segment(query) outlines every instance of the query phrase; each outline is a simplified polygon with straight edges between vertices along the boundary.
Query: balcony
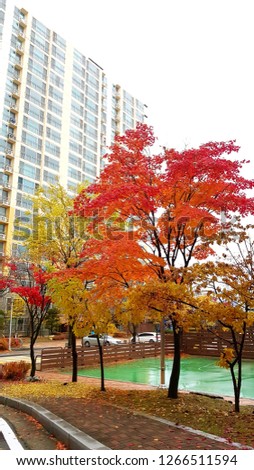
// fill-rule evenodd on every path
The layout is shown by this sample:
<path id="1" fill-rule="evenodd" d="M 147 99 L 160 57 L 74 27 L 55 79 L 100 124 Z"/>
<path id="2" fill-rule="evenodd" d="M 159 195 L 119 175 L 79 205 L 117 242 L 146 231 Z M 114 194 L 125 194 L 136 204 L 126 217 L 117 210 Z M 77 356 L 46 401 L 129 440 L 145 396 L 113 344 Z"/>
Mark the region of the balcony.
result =
<path id="1" fill-rule="evenodd" d="M 25 54 L 24 53 L 24 47 L 21 45 L 17 44 L 16 47 L 16 54 L 21 55 Z"/>
<path id="2" fill-rule="evenodd" d="M 17 142 L 16 141 L 16 136 L 12 133 L 8 133 L 7 136 L 7 141 L 13 143 Z"/>
<path id="3" fill-rule="evenodd" d="M 14 83 L 18 85 L 20 85 L 21 81 L 21 79 L 20 74 L 16 73 L 17 74 L 14 74 L 12 78 L 13 82 Z"/>
<path id="4" fill-rule="evenodd" d="M 11 165 L 5 165 L 4 168 L 4 172 L 8 174 L 12 174 L 13 173 L 13 169 Z"/>
<path id="5" fill-rule="evenodd" d="M 25 28 L 27 25 L 26 18 L 22 16 L 20 16 L 19 19 L 19 25 L 23 28 Z"/>
<path id="6" fill-rule="evenodd" d="M 10 103 L 10 111 L 14 113 L 18 113 L 18 108 L 16 104 L 12 103 Z"/>
<path id="7" fill-rule="evenodd" d="M 16 128 L 17 126 L 17 122 L 14 118 L 10 118 L 8 122 L 10 127 L 12 128 Z"/>
<path id="8" fill-rule="evenodd" d="M 20 96 L 20 94 L 18 89 L 14 88 L 15 89 L 12 89 L 11 93 L 13 98 L 18 99 Z"/>
<path id="9" fill-rule="evenodd" d="M 8 223 L 8 218 L 6 216 L 0 215 L 0 222 L 7 223 Z"/>
<path id="10" fill-rule="evenodd" d="M 18 31 L 18 34 L 17 34 L 19 41 L 22 41 L 22 43 L 25 39 L 25 35 L 23 31 Z"/>
<path id="11" fill-rule="evenodd" d="M 0 186 L 5 190 L 11 190 L 11 184 L 7 182 L 3 181 L 0 180 Z"/>
<path id="12" fill-rule="evenodd" d="M 17 70 L 21 70 L 23 66 L 23 65 L 21 60 L 17 60 L 14 64 L 15 69 Z"/>
<path id="13" fill-rule="evenodd" d="M 1 197 L 0 198 L 0 206 L 7 207 L 11 206 L 10 205 L 10 203 L 9 199 Z"/>
<path id="14" fill-rule="evenodd" d="M 6 157 L 13 158 L 14 158 L 14 156 L 13 149 L 8 147 L 6 148 L 5 149 L 5 153 Z"/>

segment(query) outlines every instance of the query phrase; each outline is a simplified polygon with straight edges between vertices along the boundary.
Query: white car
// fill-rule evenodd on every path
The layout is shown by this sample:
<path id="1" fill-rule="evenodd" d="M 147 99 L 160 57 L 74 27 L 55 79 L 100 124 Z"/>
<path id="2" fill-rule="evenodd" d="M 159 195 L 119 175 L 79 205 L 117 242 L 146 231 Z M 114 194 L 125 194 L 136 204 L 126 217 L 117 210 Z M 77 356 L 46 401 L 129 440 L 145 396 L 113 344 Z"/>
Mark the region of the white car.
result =
<path id="1" fill-rule="evenodd" d="M 112 337 L 112 336 L 104 334 L 99 335 L 100 344 L 107 346 L 110 345 L 115 345 L 122 344 L 122 342 L 120 339 Z M 95 334 L 90 334 L 90 335 L 83 337 L 83 345 L 87 347 L 94 346 L 98 346 L 97 337 Z"/>
<path id="2" fill-rule="evenodd" d="M 161 341 L 161 337 L 159 333 L 153 332 L 141 332 L 143 333 L 138 333 L 136 336 L 136 341 L 137 343 L 144 342 L 148 342 L 152 343 L 153 342 L 159 342 Z M 131 341 L 133 343 L 134 343 L 134 339 L 132 336 Z"/>

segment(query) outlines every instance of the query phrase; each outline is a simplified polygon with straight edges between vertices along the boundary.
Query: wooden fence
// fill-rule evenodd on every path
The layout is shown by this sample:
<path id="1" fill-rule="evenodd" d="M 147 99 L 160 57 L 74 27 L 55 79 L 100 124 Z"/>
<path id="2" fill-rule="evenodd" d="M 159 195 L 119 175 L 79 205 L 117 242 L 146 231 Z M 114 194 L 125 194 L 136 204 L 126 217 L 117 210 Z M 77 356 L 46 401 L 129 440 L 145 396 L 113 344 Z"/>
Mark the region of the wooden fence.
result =
<path id="1" fill-rule="evenodd" d="M 160 343 L 142 343 L 136 344 L 128 343 L 130 344 L 117 345 L 113 346 L 113 345 L 103 347 L 103 354 L 104 364 L 109 363 L 160 356 Z M 71 367 L 72 363 L 72 358 L 71 349 L 66 347 L 65 348 L 59 347 L 48 348 L 43 348 L 40 355 L 36 357 L 37 370 L 44 370 L 49 369 Z M 98 347 L 91 347 L 77 346 L 78 360 L 78 367 L 94 367 L 99 365 L 99 352 Z M 165 346 L 165 354 L 173 354 L 173 345 L 172 341 L 168 341 Z"/>
<path id="2" fill-rule="evenodd" d="M 228 346 L 226 334 L 223 340 L 208 332 L 203 331 L 197 332 L 184 333 L 182 337 L 181 348 L 182 352 L 186 354 L 204 356 L 210 356 L 219 357 L 224 347 Z M 110 363 L 152 357 L 159 357 L 161 352 L 160 343 L 142 343 L 132 344 L 128 344 L 105 346 L 103 352 L 104 363 Z M 71 367 L 72 363 L 72 356 L 70 348 L 54 347 L 43 348 L 40 356 L 37 357 L 37 370 L 45 370 L 49 369 Z M 88 348 L 81 346 L 77 346 L 78 360 L 78 367 L 86 368 L 87 367 L 94 367 L 99 365 L 99 352 L 97 347 L 92 347 Z M 243 359 L 254 359 L 254 334 L 250 331 L 246 336 L 243 354 Z M 166 335 L 165 348 L 165 354 L 173 354 L 174 349 L 173 342 L 173 335 Z"/>
<path id="3" fill-rule="evenodd" d="M 212 333 L 205 331 L 195 332 L 184 333 L 182 337 L 182 352 L 192 355 L 208 356 L 212 356 L 219 357 L 221 353 L 225 347 L 231 347 L 228 341 L 232 338 L 228 334 L 224 333 L 223 335 L 223 339 L 217 337 Z M 247 332 L 244 344 L 243 355 L 243 359 L 254 359 L 254 335 L 252 331 Z"/>

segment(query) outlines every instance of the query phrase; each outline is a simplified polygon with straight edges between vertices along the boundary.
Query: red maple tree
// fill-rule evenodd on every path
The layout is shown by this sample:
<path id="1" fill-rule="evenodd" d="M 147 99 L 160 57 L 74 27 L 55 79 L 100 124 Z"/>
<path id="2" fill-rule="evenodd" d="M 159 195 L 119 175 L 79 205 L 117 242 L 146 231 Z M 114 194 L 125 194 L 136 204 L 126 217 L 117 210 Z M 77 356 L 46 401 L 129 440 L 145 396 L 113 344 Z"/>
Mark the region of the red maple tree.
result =
<path id="1" fill-rule="evenodd" d="M 224 142 L 210 142 L 195 149 L 187 149 L 181 152 L 171 149 L 163 149 L 162 153 L 153 155 L 152 148 L 155 141 L 152 128 L 140 123 L 135 130 L 127 130 L 123 136 L 117 136 L 107 156 L 107 164 L 98 181 L 91 185 L 76 198 L 73 212 L 86 218 L 93 218 L 89 228 L 96 238 L 103 239 L 105 244 L 113 242 L 116 231 L 120 237 L 122 231 L 123 249 L 126 237 L 134 243 L 138 242 L 142 250 L 157 257 L 158 263 L 151 259 L 150 266 L 154 275 L 163 282 L 172 281 L 171 270 L 188 267 L 194 258 L 202 259 L 213 253 L 211 242 L 214 234 L 218 233 L 222 225 L 222 217 L 228 221 L 237 213 L 243 216 L 254 212 L 254 199 L 247 196 L 246 191 L 254 188 L 254 180 L 245 179 L 240 173 L 247 161 L 232 157 L 240 150 L 234 141 Z M 180 340 L 181 332 L 177 320 L 173 320 L 175 352 L 168 393 L 169 397 L 176 398 L 180 371 Z M 181 269 L 181 282 L 184 282 L 183 270 Z M 114 248 L 112 248 L 112 261 L 114 256 Z"/>
<path id="2" fill-rule="evenodd" d="M 46 280 L 45 273 L 39 268 L 27 262 L 21 261 L 23 262 L 13 262 L 8 264 L 9 272 L 7 276 L 1 278 L 0 285 L 6 287 L 11 292 L 16 294 L 24 301 L 29 317 L 30 347 L 30 354 L 31 364 L 30 377 L 34 378 L 36 371 L 36 361 L 34 347 L 35 343 L 40 331 L 42 324 L 45 319 L 51 304 L 51 298 L 47 295 Z"/>

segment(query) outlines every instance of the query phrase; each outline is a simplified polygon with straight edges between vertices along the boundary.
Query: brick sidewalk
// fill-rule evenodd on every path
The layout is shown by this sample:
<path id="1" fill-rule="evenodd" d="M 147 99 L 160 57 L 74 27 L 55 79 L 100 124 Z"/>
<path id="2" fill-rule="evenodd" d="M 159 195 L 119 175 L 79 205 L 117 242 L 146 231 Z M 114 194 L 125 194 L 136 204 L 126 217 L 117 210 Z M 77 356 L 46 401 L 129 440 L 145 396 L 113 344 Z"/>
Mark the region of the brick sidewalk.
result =
<path id="1" fill-rule="evenodd" d="M 92 399 L 70 398 L 45 398 L 41 397 L 36 399 L 37 403 L 86 433 L 103 444 L 115 450 L 135 450 L 139 449 L 172 450 L 176 450 L 180 449 L 191 450 L 199 449 L 204 450 L 223 450 L 236 449 L 230 442 L 216 437 L 212 438 L 201 432 L 195 430 L 191 431 L 156 418 L 156 409 L 153 418 L 115 406 L 106 402 L 102 403 Z M 107 388 L 113 387 L 123 389 L 155 389 L 151 386 L 120 382 L 107 381 Z M 39 377 L 46 380 L 58 380 L 65 383 L 67 378 L 65 374 L 60 374 L 53 371 L 46 372 L 38 372 Z M 84 382 L 88 384 L 99 385 L 99 379 L 92 379 L 84 377 L 79 377 L 79 382 Z"/>
<path id="2" fill-rule="evenodd" d="M 116 450 L 132 450 L 143 449 L 148 450 L 152 449 L 159 450 L 175 450 L 179 449 L 192 450 L 198 449 L 207 450 L 222 450 L 237 449 L 228 442 L 209 438 L 203 434 L 182 429 L 178 426 L 172 426 L 163 422 L 147 417 L 107 403 L 99 403 L 94 400 L 67 398 L 54 398 L 46 399 L 40 398 L 35 401 L 39 404 L 110 448 Z"/>

